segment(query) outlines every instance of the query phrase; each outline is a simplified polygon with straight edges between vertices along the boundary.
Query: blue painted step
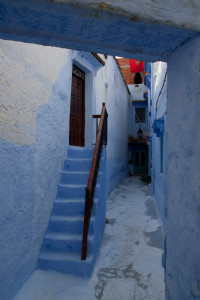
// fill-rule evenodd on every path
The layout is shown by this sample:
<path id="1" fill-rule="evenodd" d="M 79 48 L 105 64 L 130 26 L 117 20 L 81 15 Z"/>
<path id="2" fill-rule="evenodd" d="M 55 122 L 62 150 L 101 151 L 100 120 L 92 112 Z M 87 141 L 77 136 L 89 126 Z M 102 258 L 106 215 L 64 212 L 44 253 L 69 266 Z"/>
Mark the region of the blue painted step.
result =
<path id="1" fill-rule="evenodd" d="M 71 216 L 84 215 L 85 203 L 85 199 L 77 198 L 79 199 L 73 199 L 57 198 L 54 203 L 53 211 L 53 215 L 66 215 Z M 96 197 L 94 200 L 94 209 L 98 200 Z"/>
<path id="2" fill-rule="evenodd" d="M 82 171 L 89 172 L 91 165 L 92 158 L 86 158 L 82 159 L 80 158 L 78 159 L 72 158 L 68 159 L 64 162 L 64 171 Z"/>
<path id="3" fill-rule="evenodd" d="M 76 184 L 66 184 L 60 183 L 58 189 L 58 197 L 62 198 L 65 197 L 71 198 L 73 199 L 80 198 L 78 197 L 83 198 L 85 195 L 85 191 L 86 185 L 82 184 L 83 185 L 79 184 L 75 185 Z M 98 198 L 99 189 L 99 185 L 96 185 L 96 195 Z"/>
<path id="4" fill-rule="evenodd" d="M 69 148 L 68 151 L 68 159 L 71 158 L 79 158 L 77 159 L 83 158 L 87 158 L 92 159 L 93 154 L 94 150 L 92 147 L 92 149 L 88 148 L 88 149 L 80 147 L 72 147 L 74 148 Z"/>
<path id="5" fill-rule="evenodd" d="M 45 251 L 40 254 L 39 259 L 40 267 L 45 270 L 49 270 L 49 269 L 72 275 L 78 276 L 89 277 L 91 273 L 93 268 L 92 263 L 93 258 L 92 255 L 88 256 L 86 261 L 81 261 L 80 258 L 80 254 L 76 253 L 66 253 L 54 251 Z"/>
<path id="6" fill-rule="evenodd" d="M 65 253 L 69 252 L 78 253 L 80 254 L 82 250 L 82 234 L 71 234 L 54 232 L 50 232 L 45 236 L 42 247 L 44 251 L 48 250 L 49 251 L 54 251 L 65 252 Z M 89 234 L 88 239 L 88 245 L 87 247 L 88 255 L 92 254 L 93 236 Z"/>
<path id="7" fill-rule="evenodd" d="M 89 173 L 90 172 L 74 172 L 64 171 L 62 172 L 61 183 L 70 184 L 84 184 L 86 186 L 88 181 Z"/>
<path id="8" fill-rule="evenodd" d="M 80 234 L 83 232 L 83 226 L 84 216 L 70 216 L 55 215 L 51 216 L 49 221 L 48 230 L 52 232 L 59 232 L 63 233 L 63 232 L 71 234 L 71 233 L 75 233 Z M 91 218 L 90 223 L 90 232 L 93 233 L 94 227 L 94 218 Z"/>
<path id="9" fill-rule="evenodd" d="M 73 184 L 78 185 L 78 184 L 86 186 L 88 181 L 89 173 L 90 172 L 83 172 L 79 171 L 79 172 L 74 171 L 74 172 L 65 171 L 63 170 L 61 178 L 61 183 L 66 184 Z M 100 182 L 102 174 L 102 172 L 99 172 L 98 177 L 98 182 Z"/>
<path id="10" fill-rule="evenodd" d="M 55 199 L 52 212 L 43 242 L 38 260 L 38 266 L 41 268 L 46 270 L 51 269 L 68 274 L 83 276 L 88 277 L 92 272 L 95 259 L 94 258 L 94 240 L 95 218 L 91 216 L 88 240 L 88 255 L 86 261 L 81 261 L 82 239 L 85 202 L 85 189 L 87 184 L 93 153 L 93 149 L 86 149 L 78 147 L 68 149 L 68 157 L 65 161 L 61 177 L 61 181 L 58 187 L 57 199 Z M 94 203 L 94 211 L 98 201 L 98 196 L 100 193 L 100 185 L 102 172 L 99 172 Z"/>

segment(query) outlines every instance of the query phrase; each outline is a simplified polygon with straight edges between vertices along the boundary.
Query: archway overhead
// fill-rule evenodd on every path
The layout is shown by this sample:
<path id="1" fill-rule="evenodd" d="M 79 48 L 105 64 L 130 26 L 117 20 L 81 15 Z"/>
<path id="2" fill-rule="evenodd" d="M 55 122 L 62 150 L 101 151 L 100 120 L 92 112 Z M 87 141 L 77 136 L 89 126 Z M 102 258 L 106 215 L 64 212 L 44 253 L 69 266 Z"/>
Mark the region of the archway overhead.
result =
<path id="1" fill-rule="evenodd" d="M 86 51 L 91 51 L 138 59 L 146 61 L 166 60 L 169 54 L 181 44 L 198 34 L 200 30 L 200 4 L 199 0 L 190 1 L 185 6 L 182 0 L 176 0 L 176 4 L 171 0 L 164 3 L 160 0 L 155 1 L 151 0 L 141 0 L 139 4 L 137 0 L 109 0 L 102 2 L 95 0 L 81 0 L 77 1 L 61 0 L 39 0 L 35 1 L 13 0 L 2 0 L 0 4 L 0 10 L 1 14 L 0 23 L 0 38 L 38 44 L 76 49 Z"/>

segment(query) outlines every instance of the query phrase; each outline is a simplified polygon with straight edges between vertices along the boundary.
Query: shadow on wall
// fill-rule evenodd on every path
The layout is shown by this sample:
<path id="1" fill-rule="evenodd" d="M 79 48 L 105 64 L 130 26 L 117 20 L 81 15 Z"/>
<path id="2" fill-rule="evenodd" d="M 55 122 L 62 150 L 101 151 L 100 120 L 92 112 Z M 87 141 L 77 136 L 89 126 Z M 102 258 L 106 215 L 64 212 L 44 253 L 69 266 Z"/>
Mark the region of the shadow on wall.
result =
<path id="1" fill-rule="evenodd" d="M 70 98 L 71 83 L 70 78 L 71 72 L 69 66 L 65 65 L 61 70 L 53 87 L 50 96 L 48 104 L 40 105 L 37 111 L 36 124 L 36 143 L 33 145 L 21 145 L 8 142 L 4 140 L 0 139 L 0 154 L 1 160 L 0 181 L 1 199 L 0 208 L 1 212 L 0 223 L 1 228 L 0 255 L 1 266 L 0 281 L 0 298 L 8 300 L 12 298 L 34 270 L 42 240 L 44 235 L 55 196 L 68 145 L 69 118 Z"/>

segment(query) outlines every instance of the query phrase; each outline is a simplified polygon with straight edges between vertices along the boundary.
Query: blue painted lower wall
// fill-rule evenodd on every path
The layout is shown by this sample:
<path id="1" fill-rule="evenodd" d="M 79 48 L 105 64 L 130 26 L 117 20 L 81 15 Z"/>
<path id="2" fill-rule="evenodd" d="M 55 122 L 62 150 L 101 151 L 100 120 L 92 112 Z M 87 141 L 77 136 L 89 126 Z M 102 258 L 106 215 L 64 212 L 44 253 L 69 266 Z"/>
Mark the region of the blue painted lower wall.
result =
<path id="1" fill-rule="evenodd" d="M 102 154 L 102 158 L 100 168 L 102 171 L 103 176 L 102 176 L 100 180 L 99 199 L 101 201 L 98 201 L 96 207 L 95 205 L 94 215 L 96 219 L 95 224 L 95 229 L 94 227 L 95 232 L 94 243 L 94 249 L 93 254 L 94 252 L 94 257 L 93 268 L 96 261 L 98 255 L 101 242 L 103 237 L 105 225 L 106 215 L 106 203 L 108 196 L 108 184 L 107 163 L 107 151 L 104 147 Z"/>
<path id="2" fill-rule="evenodd" d="M 29 70 L 24 60 L 21 64 L 25 68 L 21 73 L 26 71 L 26 75 L 33 84 L 36 75 L 40 77 L 41 85 L 43 84 L 44 89 L 39 91 L 40 86 L 37 86 L 38 90 L 38 99 L 34 99 L 36 90 L 31 93 L 31 86 L 27 86 L 27 90 L 30 93 L 29 106 L 22 100 L 24 96 L 29 97 L 25 90 L 24 84 L 21 80 L 21 101 L 18 95 L 18 90 L 13 88 L 15 83 L 7 79 L 10 85 L 14 84 L 7 95 L 6 83 L 2 81 L 8 77 L 1 77 L 2 85 L 3 97 L 8 99 L 4 107 L 14 99 L 15 104 L 11 104 L 5 112 L 7 123 L 1 132 L 3 135 L 4 139 L 0 139 L 0 185 L 1 195 L 0 208 L 1 214 L 0 218 L 1 236 L 0 259 L 1 263 L 0 280 L 0 298 L 3 300 L 11 300 L 17 291 L 29 276 L 35 267 L 40 247 L 46 228 L 54 199 L 57 192 L 57 188 L 68 144 L 68 128 L 70 89 L 70 84 L 69 75 L 71 72 L 68 65 L 64 64 L 59 73 L 56 80 L 49 91 L 50 83 L 36 72 L 36 63 L 32 62 L 33 68 Z M 6 50 L 11 62 L 14 52 L 16 61 L 12 63 L 14 69 L 10 66 L 9 72 L 16 74 L 15 63 L 21 61 L 19 56 L 23 57 L 23 53 L 30 49 L 27 59 L 32 56 L 31 45 L 24 46 L 6 42 L 1 47 Z M 9 122 L 9 115 L 12 111 L 12 105 L 15 107 L 13 118 L 15 121 L 12 128 Z M 32 110 L 31 101 L 39 101 L 36 111 Z M 46 104 L 43 101 L 49 92 L 49 98 Z M 6 141 L 5 138 L 18 141 L 19 143 L 12 141 Z M 41 54 L 39 47 L 39 58 Z M 46 88 L 46 95 L 43 93 Z M 27 121 L 27 125 L 22 124 Z M 28 110 L 24 112 L 27 106 Z"/>
<path id="3" fill-rule="evenodd" d="M 68 156 L 65 161 L 60 184 L 59 184 L 57 196 L 54 202 L 53 209 L 49 220 L 47 230 L 42 245 L 38 261 L 38 268 L 49 270 L 53 270 L 76 276 L 89 277 L 91 276 L 98 254 L 105 227 L 106 211 L 106 203 L 108 194 L 107 187 L 107 153 L 105 148 L 103 149 L 95 193 L 94 200 L 94 204 L 89 228 L 87 248 L 87 255 L 86 260 L 81 260 L 85 202 L 85 188 L 87 184 L 89 172 L 93 154 L 93 149 L 77 147 L 71 147 L 68 151 Z"/>
<path id="4" fill-rule="evenodd" d="M 119 184 L 125 179 L 127 178 L 128 174 L 128 155 L 127 153 L 127 157 L 121 158 L 123 159 L 108 160 L 108 191 L 109 193 Z"/>
<path id="5" fill-rule="evenodd" d="M 28 277 L 31 269 L 33 269 L 36 261 L 32 258 L 32 254 L 35 250 L 35 246 L 32 237 L 34 228 L 32 223 L 34 211 L 33 207 L 34 189 L 33 181 L 34 177 L 33 162 L 35 149 L 30 147 L 14 145 L 0 139 L 0 158 L 1 162 L 0 175 L 0 184 L 1 196 L 0 207 L 1 215 L 0 219 L 1 237 L 1 244 L 0 259 L 1 263 L 0 282 L 0 299 L 11 299 L 13 295 L 22 283 L 24 279 Z"/>
<path id="6" fill-rule="evenodd" d="M 40 247 L 45 233 L 56 194 L 68 148 L 72 63 L 72 55 L 76 55 L 75 51 L 27 44 L 0 40 L 2 75 L 0 79 L 3 104 L 3 121 L 0 125 L 1 145 L 0 152 L 1 168 L 0 172 L 1 192 L 0 209 L 2 213 L 0 217 L 0 224 L 2 228 L 0 254 L 1 267 L 0 294 L 1 299 L 10 300 L 24 283 L 34 269 L 38 256 Z M 126 116 L 128 104 L 127 91 L 113 57 L 108 57 L 105 72 L 110 71 L 108 78 L 109 92 L 107 105 L 109 112 L 108 128 L 109 132 L 109 144 L 107 148 L 108 158 L 106 189 L 110 191 L 127 176 L 127 129 L 128 122 L 123 122 L 123 126 L 118 121 L 121 115 Z M 96 99 L 94 86 L 88 91 L 94 96 L 94 112 L 99 114 L 100 110 L 96 111 L 96 106 L 101 106 L 106 90 L 103 73 L 95 77 L 97 81 L 102 83 L 103 88 L 99 85 L 98 89 L 104 91 L 100 98 Z M 99 221 L 99 237 L 96 242 L 98 246 L 102 237 L 104 224 Z M 92 109 L 86 116 L 88 122 L 92 113 Z M 117 74 L 117 79 L 112 75 Z M 90 130 L 89 125 L 86 130 Z M 120 151 L 120 155 L 116 149 Z"/>
<path id="7" fill-rule="evenodd" d="M 200 299 L 200 183 L 199 179 L 200 161 L 199 151 L 200 147 L 200 107 L 199 103 L 200 87 L 200 74 L 199 70 L 200 56 L 200 37 L 189 41 L 172 53 L 168 61 L 168 92 L 167 115 L 167 123 L 166 127 L 167 133 L 166 178 L 166 198 L 168 214 L 167 219 L 166 268 L 166 300 Z"/>

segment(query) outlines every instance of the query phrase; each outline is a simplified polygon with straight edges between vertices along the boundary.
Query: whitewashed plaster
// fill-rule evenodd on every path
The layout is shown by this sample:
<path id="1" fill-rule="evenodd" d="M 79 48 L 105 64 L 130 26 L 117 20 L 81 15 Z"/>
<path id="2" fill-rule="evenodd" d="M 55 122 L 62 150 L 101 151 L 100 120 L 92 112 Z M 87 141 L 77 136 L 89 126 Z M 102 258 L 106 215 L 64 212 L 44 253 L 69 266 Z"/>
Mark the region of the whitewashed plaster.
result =
<path id="1" fill-rule="evenodd" d="M 108 137 L 109 179 L 110 189 L 127 176 L 127 120 L 126 116 L 128 100 L 127 91 L 113 56 L 107 59 L 105 68 L 91 53 L 80 52 L 62 49 L 1 40 L 1 97 L 0 154 L 1 166 L 0 173 L 1 209 L 0 225 L 2 230 L 0 256 L 1 265 L 0 282 L 1 299 L 12 299 L 13 295 L 34 269 L 37 259 L 40 247 L 48 222 L 53 203 L 56 196 L 60 176 L 66 156 L 69 142 L 69 126 L 72 68 L 73 63 L 82 68 L 86 75 L 86 87 L 85 92 L 86 104 L 85 147 L 91 147 L 93 138 L 92 123 L 92 114 L 101 112 L 102 103 L 107 95 L 106 103 L 109 116 L 108 122 L 109 130 Z M 122 113 L 125 116 L 123 122 L 119 123 Z M 114 150 L 118 148 L 118 153 Z"/>
<path id="2" fill-rule="evenodd" d="M 98 115 L 101 111 L 102 106 L 102 102 L 105 102 L 108 114 L 108 138 L 107 153 L 108 175 L 108 190 L 109 192 L 119 183 L 127 176 L 128 144 L 128 115 L 129 95 L 115 60 L 112 56 L 108 56 L 108 59 L 105 60 L 106 64 L 97 74 L 95 81 L 96 91 L 96 112 Z"/>
<path id="3" fill-rule="evenodd" d="M 144 84 L 144 83 L 140 84 L 139 85 L 139 90 L 137 90 L 136 91 L 135 86 L 134 84 L 130 84 L 128 85 L 130 92 L 131 93 L 130 98 L 132 101 L 135 100 L 145 100 L 144 96 L 144 92 L 148 90 L 148 89 Z"/>
<path id="4" fill-rule="evenodd" d="M 66 62 L 69 55 L 68 50 L 34 45 L 1 40 L 0 45 L 1 68 L 0 73 L 1 96 L 0 101 L 0 117 L 1 121 L 0 126 L 0 135 L 2 139 L 22 145 L 33 145 L 36 141 L 36 117 L 38 107 L 43 104 L 48 103 L 52 87 L 59 73 L 61 68 Z"/>
<path id="5" fill-rule="evenodd" d="M 167 117 L 166 113 L 167 107 L 167 63 L 163 62 L 158 62 L 152 65 L 152 102 L 150 106 L 151 115 L 150 122 L 150 128 L 152 139 L 152 151 L 151 158 L 152 156 L 151 167 L 152 191 L 155 198 L 160 216 L 165 230 L 166 230 L 166 207 L 165 198 L 166 166 L 165 164 L 166 160 L 166 145 L 167 141 L 166 130 Z M 161 172 L 161 168 L 160 137 L 157 137 L 152 128 L 155 120 L 164 117 L 163 149 L 163 172 Z"/>

